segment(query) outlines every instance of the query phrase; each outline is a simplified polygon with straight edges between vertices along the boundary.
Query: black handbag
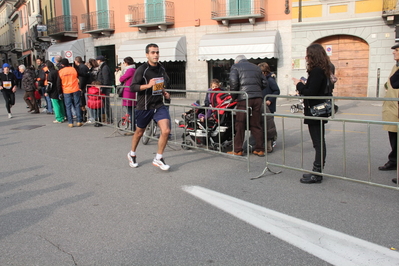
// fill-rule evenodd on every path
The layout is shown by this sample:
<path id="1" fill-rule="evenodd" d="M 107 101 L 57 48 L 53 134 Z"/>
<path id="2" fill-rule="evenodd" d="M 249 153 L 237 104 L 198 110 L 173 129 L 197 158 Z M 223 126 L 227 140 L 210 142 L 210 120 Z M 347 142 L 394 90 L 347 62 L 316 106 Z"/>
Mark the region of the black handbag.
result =
<path id="1" fill-rule="evenodd" d="M 310 113 L 311 111 L 312 116 L 319 117 L 327 117 L 331 116 L 332 112 L 332 104 L 331 100 L 326 100 L 325 102 L 315 105 L 310 108 Z"/>
<path id="2" fill-rule="evenodd" d="M 312 115 L 312 116 L 319 117 L 328 117 L 332 115 L 332 103 L 330 99 L 328 99 L 324 102 L 310 107 L 310 111 Z M 330 83 L 329 79 L 327 77 L 327 85 L 325 89 L 325 95 L 331 95 L 331 92 L 329 87 Z"/>
<path id="3" fill-rule="evenodd" d="M 118 97 L 123 97 L 123 92 L 125 87 L 121 86 L 122 87 L 118 87 L 117 90 Z"/>

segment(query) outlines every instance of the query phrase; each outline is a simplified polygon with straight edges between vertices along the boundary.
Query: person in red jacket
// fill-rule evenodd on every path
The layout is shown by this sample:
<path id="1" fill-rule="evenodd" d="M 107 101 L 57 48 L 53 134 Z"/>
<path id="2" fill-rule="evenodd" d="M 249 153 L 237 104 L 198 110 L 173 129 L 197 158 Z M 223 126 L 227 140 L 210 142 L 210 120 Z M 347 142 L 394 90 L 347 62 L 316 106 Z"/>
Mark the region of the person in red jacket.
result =
<path id="1" fill-rule="evenodd" d="M 102 126 L 101 121 L 101 115 L 103 107 L 103 103 L 102 98 L 104 98 L 100 96 L 105 96 L 105 94 L 101 93 L 101 86 L 100 88 L 101 82 L 97 81 L 94 81 L 93 83 L 92 81 L 92 85 L 96 85 L 94 86 L 88 87 L 87 92 L 87 107 L 88 107 L 90 111 L 90 115 L 95 121 L 95 127 L 98 127 Z"/>

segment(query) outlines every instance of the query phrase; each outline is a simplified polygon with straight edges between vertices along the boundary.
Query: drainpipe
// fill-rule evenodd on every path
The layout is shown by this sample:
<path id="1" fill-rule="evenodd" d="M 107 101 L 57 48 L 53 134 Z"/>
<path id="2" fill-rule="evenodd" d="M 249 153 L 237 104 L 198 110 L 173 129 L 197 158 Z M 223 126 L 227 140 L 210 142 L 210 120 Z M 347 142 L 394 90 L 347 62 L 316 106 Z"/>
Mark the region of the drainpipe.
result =
<path id="1" fill-rule="evenodd" d="M 298 22 L 302 22 L 302 0 L 299 0 L 299 6 L 297 7 L 299 7 Z"/>
<path id="2" fill-rule="evenodd" d="M 89 4 L 89 0 L 86 0 L 87 14 L 87 19 L 86 23 L 87 21 L 87 27 L 85 28 L 90 29 L 90 11 Z"/>

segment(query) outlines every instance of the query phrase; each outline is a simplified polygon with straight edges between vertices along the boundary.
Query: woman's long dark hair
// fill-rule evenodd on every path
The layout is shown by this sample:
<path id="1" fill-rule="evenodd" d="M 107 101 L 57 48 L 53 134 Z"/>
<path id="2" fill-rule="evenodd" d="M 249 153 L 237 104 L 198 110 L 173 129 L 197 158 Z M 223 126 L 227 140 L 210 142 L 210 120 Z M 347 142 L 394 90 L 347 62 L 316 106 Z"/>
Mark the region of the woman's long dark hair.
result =
<path id="1" fill-rule="evenodd" d="M 48 69 L 51 70 L 55 70 L 55 66 L 54 65 L 51 61 L 47 60 L 45 63 Z"/>
<path id="2" fill-rule="evenodd" d="M 307 71 L 308 73 L 316 67 L 319 67 L 324 70 L 325 75 L 329 78 L 331 74 L 330 65 L 330 60 L 326 53 L 324 48 L 319 44 L 315 43 L 314 43 L 309 46 L 308 46 L 306 51 L 307 55 Z"/>
<path id="3" fill-rule="evenodd" d="M 98 67 L 99 66 L 96 60 L 92 58 L 91 59 L 90 57 L 89 62 L 93 68 Z"/>

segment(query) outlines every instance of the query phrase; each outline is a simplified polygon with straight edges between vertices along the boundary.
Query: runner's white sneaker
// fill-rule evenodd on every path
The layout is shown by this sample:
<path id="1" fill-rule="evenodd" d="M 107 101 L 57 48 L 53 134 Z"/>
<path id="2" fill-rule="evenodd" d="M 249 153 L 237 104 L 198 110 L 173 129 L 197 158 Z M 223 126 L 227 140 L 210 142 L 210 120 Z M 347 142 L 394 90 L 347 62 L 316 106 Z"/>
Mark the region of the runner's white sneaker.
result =
<path id="1" fill-rule="evenodd" d="M 155 158 L 154 157 L 153 164 L 153 165 L 158 167 L 162 170 L 165 170 L 163 171 L 169 170 L 170 166 L 165 163 L 163 158 L 159 159 L 159 160 Z"/>
<path id="2" fill-rule="evenodd" d="M 133 168 L 134 168 L 138 167 L 138 163 L 136 161 L 136 156 L 131 156 L 130 153 L 130 151 L 127 155 L 127 157 L 129 161 L 129 166 Z"/>
<path id="3" fill-rule="evenodd" d="M 8 117 L 9 119 L 13 117 L 11 113 L 8 113 Z"/>

